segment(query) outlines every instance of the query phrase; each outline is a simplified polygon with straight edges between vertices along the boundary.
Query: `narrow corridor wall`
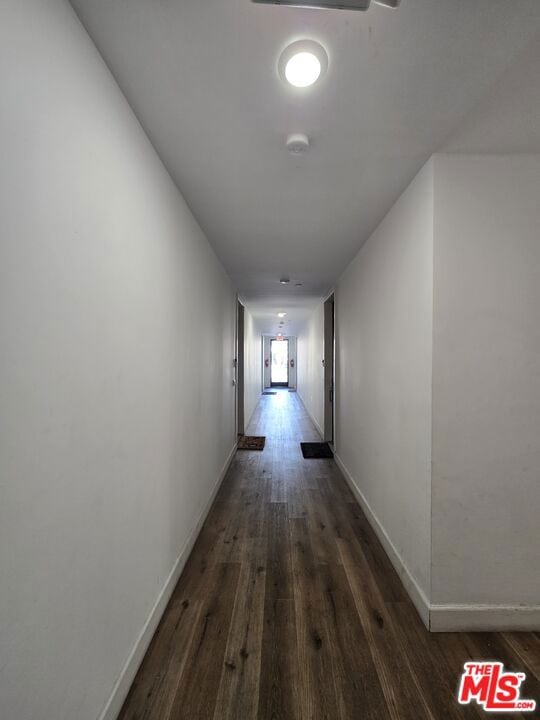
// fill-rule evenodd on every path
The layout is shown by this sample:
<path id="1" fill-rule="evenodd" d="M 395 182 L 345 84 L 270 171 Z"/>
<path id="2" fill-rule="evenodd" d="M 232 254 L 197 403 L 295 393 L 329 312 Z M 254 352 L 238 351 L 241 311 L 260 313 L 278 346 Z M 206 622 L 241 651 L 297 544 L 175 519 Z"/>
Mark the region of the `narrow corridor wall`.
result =
<path id="1" fill-rule="evenodd" d="M 336 288 L 336 458 L 357 492 L 372 522 L 376 526 L 425 622 L 430 590 L 431 479 L 431 410 L 433 267 L 433 164 L 430 160 L 402 195 L 344 273 Z"/>
<path id="2" fill-rule="evenodd" d="M 433 503 L 432 595 L 434 623 L 447 627 L 540 627 L 540 353 L 540 155 L 489 156 L 439 155 L 435 157 L 434 344 L 433 405 Z"/>
<path id="3" fill-rule="evenodd" d="M 2 342 L 0 369 L 0 558 L 1 716 L 10 720 L 93 720 L 115 716 L 148 639 L 235 443 L 233 374 L 235 301 L 232 285 L 75 14 L 64 0 L 7 0 L 2 3 L 0 30 L 0 155 L 0 323 Z"/>

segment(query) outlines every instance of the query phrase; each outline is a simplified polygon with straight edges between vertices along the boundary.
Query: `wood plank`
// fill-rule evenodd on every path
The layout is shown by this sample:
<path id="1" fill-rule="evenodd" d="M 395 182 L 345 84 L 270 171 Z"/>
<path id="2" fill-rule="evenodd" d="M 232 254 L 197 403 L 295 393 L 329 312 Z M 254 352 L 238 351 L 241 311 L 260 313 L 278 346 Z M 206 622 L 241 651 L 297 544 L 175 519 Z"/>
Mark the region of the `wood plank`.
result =
<path id="1" fill-rule="evenodd" d="M 278 599 L 293 599 L 292 558 L 286 504 L 282 503 L 270 503 L 267 507 L 268 526 L 267 547 L 267 578 L 266 591 L 272 601 Z"/>
<path id="2" fill-rule="evenodd" d="M 422 693 L 435 717 L 447 720 L 464 720 L 470 718 L 478 718 L 481 711 L 476 705 L 460 706 L 457 701 L 457 689 L 463 668 L 463 664 L 469 659 L 464 645 L 460 644 L 459 651 L 454 644 L 454 660 L 458 656 L 458 660 L 450 666 L 445 655 L 441 650 L 441 638 L 436 634 L 431 634 L 418 620 L 417 612 L 411 602 L 386 603 L 386 608 L 392 617 L 394 626 L 401 648 L 401 652 L 408 657 L 412 671 L 417 679 Z M 459 643 L 459 636 L 455 640 Z"/>
<path id="3" fill-rule="evenodd" d="M 298 694 L 301 717 L 313 720 L 327 718 L 340 717 L 332 664 L 331 641 L 324 615 L 324 602 L 317 579 L 317 571 L 306 519 L 290 519 L 289 523 L 291 531 L 291 549 L 293 561 L 294 593 L 298 651 Z"/>
<path id="4" fill-rule="evenodd" d="M 376 535 L 358 504 L 345 502 L 336 491 L 337 479 L 331 481 L 327 478 L 319 477 L 319 484 L 324 504 L 331 523 L 333 533 L 335 537 L 347 540 L 357 540 L 361 547 L 365 558 L 368 562 L 372 573 L 377 582 L 380 591 L 385 601 L 390 602 L 398 602 L 409 598 L 399 577 Z M 340 478 L 340 482 L 345 482 L 344 478 Z"/>
<path id="5" fill-rule="evenodd" d="M 321 492 L 317 490 L 306 489 L 304 493 L 306 500 L 308 530 L 310 535 L 311 543 L 315 556 L 316 562 L 321 563 L 334 563 L 341 564 L 341 558 L 337 549 L 335 540 L 335 536 L 332 530 L 332 522 Z"/>
<path id="6" fill-rule="evenodd" d="M 257 718 L 263 628 L 266 576 L 264 565 L 253 562 L 244 562 L 241 568 L 225 655 L 225 660 L 214 713 L 215 720 L 238 719 L 249 720 Z M 261 563 L 264 559 L 264 554 L 260 551 L 255 553 Z"/>
<path id="7" fill-rule="evenodd" d="M 372 654 L 389 710 L 389 716 L 395 720 L 438 720 L 431 711 L 423 694 L 419 683 L 412 669 L 408 654 L 403 651 L 399 643 L 393 622 L 359 545 L 342 540 L 337 542 L 355 602 Z"/>
<path id="8" fill-rule="evenodd" d="M 171 720 L 193 720 L 193 718 L 212 718 L 213 716 L 224 663 L 225 650 L 238 583 L 240 568 L 239 564 L 220 564 L 211 570 L 212 576 L 208 583 L 206 596 L 202 603 L 201 611 L 195 628 L 182 675 L 178 679 L 177 690 L 170 713 Z"/>
<path id="9" fill-rule="evenodd" d="M 258 716 L 259 720 L 300 720 L 298 693 L 298 650 L 297 646 L 294 601 L 289 599 L 276 599 L 270 592 L 265 600 L 264 623 L 261 654 L 261 671 L 259 695 Z"/>
<path id="10" fill-rule="evenodd" d="M 173 597 L 154 636 L 117 720 L 135 719 L 140 720 L 165 720 L 169 718 L 179 679 L 182 675 L 187 657 L 187 652 L 192 640 L 195 626 L 202 606 L 198 601 L 180 600 L 180 595 Z"/>
<path id="11" fill-rule="evenodd" d="M 323 612 L 326 622 L 332 658 L 332 665 L 338 702 L 339 716 L 343 720 L 351 718 L 360 718 L 378 720 L 388 715 L 388 709 L 365 633 L 356 608 L 345 572 L 341 565 L 327 563 L 318 565 L 318 580 L 323 601 Z"/>

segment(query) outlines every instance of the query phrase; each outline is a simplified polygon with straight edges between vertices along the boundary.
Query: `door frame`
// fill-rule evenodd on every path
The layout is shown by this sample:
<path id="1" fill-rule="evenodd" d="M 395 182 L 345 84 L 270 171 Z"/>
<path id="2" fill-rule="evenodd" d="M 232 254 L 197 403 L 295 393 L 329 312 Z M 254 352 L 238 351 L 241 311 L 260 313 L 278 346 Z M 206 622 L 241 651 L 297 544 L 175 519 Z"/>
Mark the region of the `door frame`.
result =
<path id="1" fill-rule="evenodd" d="M 236 436 L 245 434 L 245 423 L 244 410 L 245 406 L 244 397 L 244 360 L 245 350 L 244 327 L 244 306 L 237 297 L 236 308 L 236 326 L 235 359 L 234 363 L 235 367 L 235 384 L 236 388 L 235 397 L 235 414 Z"/>
<path id="2" fill-rule="evenodd" d="M 324 363 L 324 435 L 323 439 L 327 442 L 335 445 L 335 296 L 333 292 L 324 302 L 324 347 L 323 351 Z"/>
<path id="3" fill-rule="evenodd" d="M 285 336 L 282 340 L 278 340 L 275 338 L 270 338 L 270 387 L 289 387 L 289 369 L 290 353 L 289 338 Z M 274 342 L 285 343 L 287 344 L 287 360 L 286 364 L 287 372 L 287 378 L 286 382 L 272 382 L 272 345 Z"/>

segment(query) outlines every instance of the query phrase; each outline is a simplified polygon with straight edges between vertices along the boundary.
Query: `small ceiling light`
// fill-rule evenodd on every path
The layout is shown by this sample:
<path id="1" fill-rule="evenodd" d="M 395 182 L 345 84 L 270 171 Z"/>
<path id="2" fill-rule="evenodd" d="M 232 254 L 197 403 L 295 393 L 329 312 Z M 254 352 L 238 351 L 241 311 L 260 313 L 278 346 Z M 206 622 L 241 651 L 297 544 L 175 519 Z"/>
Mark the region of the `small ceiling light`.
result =
<path id="1" fill-rule="evenodd" d="M 295 285 L 296 287 L 300 287 L 303 286 L 303 283 L 296 283 Z"/>
<path id="2" fill-rule="evenodd" d="M 293 43 L 284 50 L 279 58 L 278 67 L 279 73 L 283 80 L 297 88 L 305 88 L 314 84 L 326 72 L 328 65 L 328 55 L 320 44 L 311 40 L 301 40 Z"/>
<path id="3" fill-rule="evenodd" d="M 278 317 L 282 318 L 286 316 L 286 313 L 284 312 L 279 312 L 278 315 Z"/>
<path id="4" fill-rule="evenodd" d="M 318 79 L 321 73 L 321 66 L 320 62 L 316 56 L 309 52 L 300 52 L 293 56 L 288 62 L 285 68 L 285 75 L 288 82 L 295 87 L 306 87 L 315 83 Z"/>
<path id="5" fill-rule="evenodd" d="M 289 284 L 290 281 L 289 278 L 285 277 L 281 277 L 279 282 L 282 284 Z"/>

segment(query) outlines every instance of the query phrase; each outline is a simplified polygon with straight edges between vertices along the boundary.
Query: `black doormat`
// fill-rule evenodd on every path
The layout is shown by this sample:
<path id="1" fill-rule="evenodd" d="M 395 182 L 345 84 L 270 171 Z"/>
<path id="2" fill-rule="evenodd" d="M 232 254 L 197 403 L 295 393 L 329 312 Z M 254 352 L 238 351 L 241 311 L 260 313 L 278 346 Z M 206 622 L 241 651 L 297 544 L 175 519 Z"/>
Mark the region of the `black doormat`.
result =
<path id="1" fill-rule="evenodd" d="M 293 393 L 298 391 L 294 388 L 291 388 L 290 387 L 289 392 Z"/>
<path id="2" fill-rule="evenodd" d="M 263 451 L 265 444 L 265 436 L 251 436 L 243 435 L 238 438 L 237 449 L 240 450 L 252 450 Z"/>
<path id="3" fill-rule="evenodd" d="M 300 443 L 304 459 L 333 459 L 333 454 L 327 442 L 304 442 Z"/>
<path id="4" fill-rule="evenodd" d="M 265 391 L 261 394 L 266 395 L 275 395 L 278 393 L 275 391 Z"/>

